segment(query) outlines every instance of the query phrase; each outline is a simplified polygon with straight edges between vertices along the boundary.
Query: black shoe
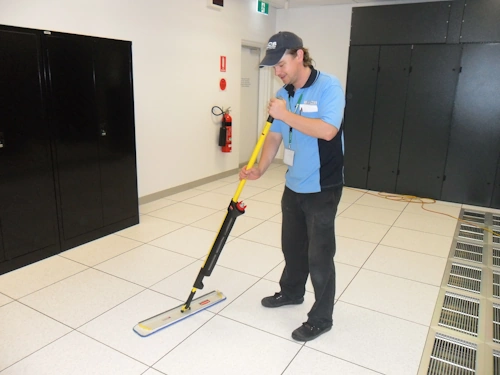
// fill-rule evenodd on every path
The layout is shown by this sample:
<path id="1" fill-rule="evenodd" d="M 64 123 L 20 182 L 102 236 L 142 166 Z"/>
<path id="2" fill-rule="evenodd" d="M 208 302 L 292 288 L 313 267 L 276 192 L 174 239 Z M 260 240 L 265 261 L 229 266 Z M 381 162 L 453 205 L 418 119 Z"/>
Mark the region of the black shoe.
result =
<path id="1" fill-rule="evenodd" d="M 280 307 L 286 305 L 299 304 L 303 303 L 304 299 L 302 296 L 302 298 L 293 300 L 288 297 L 287 296 L 280 293 L 275 293 L 274 296 L 271 296 L 263 298 L 261 302 L 264 307 L 273 308 Z"/>
<path id="2" fill-rule="evenodd" d="M 292 332 L 292 339 L 299 341 L 310 341 L 331 330 L 331 326 L 329 326 L 322 328 L 312 325 L 306 322 L 302 324 L 303 325 Z"/>

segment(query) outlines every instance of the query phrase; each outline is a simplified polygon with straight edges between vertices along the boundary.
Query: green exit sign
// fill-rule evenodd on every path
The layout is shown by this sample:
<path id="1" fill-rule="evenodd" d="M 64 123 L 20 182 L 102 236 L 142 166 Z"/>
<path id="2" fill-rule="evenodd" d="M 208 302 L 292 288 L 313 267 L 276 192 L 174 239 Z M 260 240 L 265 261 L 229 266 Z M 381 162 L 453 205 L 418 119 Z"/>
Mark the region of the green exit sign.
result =
<path id="1" fill-rule="evenodd" d="M 263 1 L 258 0 L 260 1 L 257 2 L 257 11 L 260 13 L 267 15 L 269 14 L 269 4 Z"/>

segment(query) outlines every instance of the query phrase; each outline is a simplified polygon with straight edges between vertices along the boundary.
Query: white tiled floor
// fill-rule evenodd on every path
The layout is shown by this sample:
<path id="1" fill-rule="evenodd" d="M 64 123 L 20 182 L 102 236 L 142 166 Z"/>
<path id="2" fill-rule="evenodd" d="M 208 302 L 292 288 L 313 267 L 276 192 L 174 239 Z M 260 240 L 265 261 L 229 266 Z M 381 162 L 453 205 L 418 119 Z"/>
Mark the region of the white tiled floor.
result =
<path id="1" fill-rule="evenodd" d="M 337 241 L 337 298 L 332 331 L 307 344 L 291 340 L 291 332 L 307 319 L 306 315 L 314 300 L 312 285 L 308 282 L 304 305 L 265 310 L 260 304 L 260 299 L 279 290 L 278 281 L 284 264 L 280 246 L 280 201 L 285 167 L 274 163 L 262 180 L 248 182 L 242 192 L 248 212 L 238 219 L 212 276 L 204 279 L 205 288 L 198 295 L 218 288 L 227 296 L 227 300 L 147 338 L 141 338 L 131 330 L 136 323 L 184 302 L 225 216 L 225 209 L 238 185 L 236 174 L 141 206 L 141 224 L 7 274 L 0 276 L 0 375 L 62 374 L 177 375 L 199 374 L 304 375 L 315 374 L 370 375 L 377 374 L 416 375 L 451 244 L 456 222 L 449 217 L 424 211 L 419 205 L 378 198 L 377 193 L 345 188 L 336 223 Z M 459 215 L 460 205 L 439 202 L 425 207 L 454 216 Z"/>

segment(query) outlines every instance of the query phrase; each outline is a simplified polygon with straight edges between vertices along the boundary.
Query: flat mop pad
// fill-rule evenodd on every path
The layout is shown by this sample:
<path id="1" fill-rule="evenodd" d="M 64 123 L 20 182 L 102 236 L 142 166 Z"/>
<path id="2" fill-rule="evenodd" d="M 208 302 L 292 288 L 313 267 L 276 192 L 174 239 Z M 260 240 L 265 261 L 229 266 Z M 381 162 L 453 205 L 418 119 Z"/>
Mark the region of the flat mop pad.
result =
<path id="1" fill-rule="evenodd" d="M 183 312 L 182 307 L 185 305 L 183 304 L 138 323 L 133 329 L 138 334 L 143 337 L 148 336 L 160 330 L 185 319 L 214 305 L 226 299 L 226 298 L 220 291 L 216 290 L 192 300 L 190 307 L 190 309 Z"/>
<path id="2" fill-rule="evenodd" d="M 228 212 L 226 216 L 210 251 L 195 281 L 192 289 L 186 303 L 145 320 L 139 323 L 133 328 L 136 333 L 143 337 L 147 336 L 193 315 L 226 299 L 226 297 L 218 290 L 214 291 L 196 299 L 192 299 L 198 289 L 203 289 L 203 278 L 211 275 L 237 217 L 245 213 L 245 206 L 242 202 L 238 202 L 239 196 L 245 184 L 246 179 L 240 181 L 237 189 L 228 207 Z M 247 169 L 252 168 L 263 145 L 265 139 L 271 127 L 273 119 L 270 115 L 256 145 L 248 163 Z"/>

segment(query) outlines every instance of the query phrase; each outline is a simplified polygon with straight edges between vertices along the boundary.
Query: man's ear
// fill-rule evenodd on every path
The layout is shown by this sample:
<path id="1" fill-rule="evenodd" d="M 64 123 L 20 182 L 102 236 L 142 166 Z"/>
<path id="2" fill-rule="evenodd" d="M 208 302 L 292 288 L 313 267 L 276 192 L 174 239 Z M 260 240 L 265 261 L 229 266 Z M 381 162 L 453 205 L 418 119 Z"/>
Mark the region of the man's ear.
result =
<path id="1" fill-rule="evenodd" d="M 304 51 L 302 49 L 298 49 L 300 50 L 297 50 L 297 56 L 296 54 L 297 59 L 301 62 L 303 62 L 304 55 Z"/>

